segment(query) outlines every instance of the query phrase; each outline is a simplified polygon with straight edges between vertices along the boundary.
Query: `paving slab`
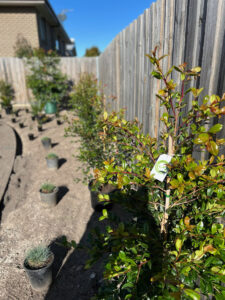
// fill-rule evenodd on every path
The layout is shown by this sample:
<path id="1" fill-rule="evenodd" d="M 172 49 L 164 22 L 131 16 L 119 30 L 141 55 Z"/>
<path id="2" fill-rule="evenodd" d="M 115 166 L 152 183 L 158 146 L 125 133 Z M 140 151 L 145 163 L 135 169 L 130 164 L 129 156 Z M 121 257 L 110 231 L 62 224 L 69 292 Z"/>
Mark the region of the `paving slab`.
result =
<path id="1" fill-rule="evenodd" d="M 8 183 L 12 170 L 16 154 L 16 137 L 14 132 L 12 128 L 3 122 L 0 122 L 0 201 L 1 201 Z"/>

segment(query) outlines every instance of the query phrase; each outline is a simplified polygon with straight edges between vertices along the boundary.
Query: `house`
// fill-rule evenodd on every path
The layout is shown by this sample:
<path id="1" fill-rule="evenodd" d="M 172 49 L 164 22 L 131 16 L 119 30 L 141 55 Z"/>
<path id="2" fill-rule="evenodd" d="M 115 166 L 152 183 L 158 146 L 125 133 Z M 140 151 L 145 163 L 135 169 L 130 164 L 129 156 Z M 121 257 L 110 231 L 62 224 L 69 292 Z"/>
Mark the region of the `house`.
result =
<path id="1" fill-rule="evenodd" d="M 24 40 L 30 45 L 35 48 L 43 48 L 46 50 L 52 49 L 58 51 L 59 55 L 64 56 L 68 56 L 72 53 L 76 55 L 76 50 L 74 44 L 69 37 L 58 18 L 48 0 L 0 0 L 0 57 L 15 56 L 15 47 L 18 40 L 22 38 Z M 68 45 L 75 48 L 73 52 L 66 50 Z"/>

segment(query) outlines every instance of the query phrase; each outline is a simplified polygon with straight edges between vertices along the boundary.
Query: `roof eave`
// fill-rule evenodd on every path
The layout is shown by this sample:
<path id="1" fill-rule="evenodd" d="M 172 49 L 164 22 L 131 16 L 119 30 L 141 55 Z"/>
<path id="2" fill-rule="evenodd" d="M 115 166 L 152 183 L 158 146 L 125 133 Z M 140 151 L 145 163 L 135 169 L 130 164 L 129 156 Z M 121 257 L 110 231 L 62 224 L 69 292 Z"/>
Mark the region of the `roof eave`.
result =
<path id="1" fill-rule="evenodd" d="M 46 9 L 53 22 L 55 27 L 59 27 L 60 31 L 64 37 L 66 41 L 66 43 L 71 43 L 70 39 L 63 26 L 60 22 L 51 5 L 48 0 L 0 0 L 0 6 L 31 6 L 36 7 L 41 10 Z"/>

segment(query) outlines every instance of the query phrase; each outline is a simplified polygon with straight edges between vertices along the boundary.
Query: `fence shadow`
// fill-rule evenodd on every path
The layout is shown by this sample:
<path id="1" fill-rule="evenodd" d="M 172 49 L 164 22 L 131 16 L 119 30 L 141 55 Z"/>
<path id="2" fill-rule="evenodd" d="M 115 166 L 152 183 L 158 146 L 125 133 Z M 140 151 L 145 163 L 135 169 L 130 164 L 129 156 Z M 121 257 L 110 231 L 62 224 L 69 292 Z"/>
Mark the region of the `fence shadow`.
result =
<path id="1" fill-rule="evenodd" d="M 96 209 L 91 216 L 87 224 L 85 232 L 79 243 L 79 247 L 72 251 L 68 254 L 62 267 L 61 265 L 60 271 L 57 271 L 57 275 L 52 285 L 49 289 L 45 297 L 45 300 L 90 300 L 96 293 L 102 282 L 103 265 L 104 261 L 107 257 L 107 255 L 105 255 L 89 269 L 85 269 L 86 262 L 89 259 L 88 250 L 90 246 L 89 241 L 89 237 L 93 229 L 97 227 L 99 228 L 100 232 L 104 232 L 105 228 L 109 224 L 109 220 L 105 220 L 99 223 L 99 217 L 103 214 Z M 131 224 L 135 215 L 123 209 L 119 202 L 113 201 L 113 205 L 110 210 L 112 214 L 123 222 Z M 144 190 L 139 192 L 135 192 L 135 197 L 131 200 L 137 211 L 143 204 L 142 211 L 146 204 L 147 198 Z M 117 191 L 111 197 L 113 200 L 113 197 L 118 198 Z M 154 227 L 154 222 L 150 220 L 150 221 Z M 141 201 L 141 196 L 143 197 L 143 201 Z M 136 197 L 140 200 L 138 202 Z M 111 221 L 110 225 L 113 225 Z M 155 232 L 157 234 L 156 229 Z"/>
<path id="2" fill-rule="evenodd" d="M 88 237 L 92 229 L 100 224 L 98 220 L 101 214 L 100 212 L 94 212 L 91 217 L 87 225 L 86 230 L 84 234 L 79 243 L 80 247 L 84 247 L 84 249 L 78 249 L 72 250 L 63 266 L 58 266 L 62 262 L 65 256 L 60 254 L 59 262 L 53 271 L 53 280 L 54 280 L 45 297 L 45 300 L 76 300 L 86 300 L 90 299 L 96 292 L 98 288 L 98 283 L 101 278 L 102 269 L 100 264 L 97 264 L 91 268 L 87 270 L 84 267 L 86 262 L 88 258 L 87 250 L 85 248 L 88 247 Z"/>
<path id="3" fill-rule="evenodd" d="M 85 264 L 89 258 L 88 251 L 90 245 L 88 240 L 92 230 L 97 227 L 102 232 L 104 231 L 106 226 L 110 222 L 106 220 L 99 222 L 99 218 L 103 213 L 98 209 L 93 212 L 87 224 L 85 232 L 79 242 L 79 247 L 74 250 L 69 250 L 66 259 L 65 256 L 65 252 L 63 252 L 61 247 L 59 244 L 58 249 L 62 252 L 58 252 L 59 258 L 53 270 L 53 278 L 54 280 L 45 297 L 45 300 L 90 300 L 96 293 L 101 283 L 102 277 L 104 257 L 90 268 L 85 270 Z M 113 214 L 117 216 L 123 221 L 129 221 L 133 216 L 123 210 L 119 204 L 114 204 L 110 209 Z M 60 240 L 59 238 L 50 245 L 57 245 Z M 63 260 L 65 260 L 64 264 L 62 266 Z M 53 252 L 57 255 L 52 247 Z"/>

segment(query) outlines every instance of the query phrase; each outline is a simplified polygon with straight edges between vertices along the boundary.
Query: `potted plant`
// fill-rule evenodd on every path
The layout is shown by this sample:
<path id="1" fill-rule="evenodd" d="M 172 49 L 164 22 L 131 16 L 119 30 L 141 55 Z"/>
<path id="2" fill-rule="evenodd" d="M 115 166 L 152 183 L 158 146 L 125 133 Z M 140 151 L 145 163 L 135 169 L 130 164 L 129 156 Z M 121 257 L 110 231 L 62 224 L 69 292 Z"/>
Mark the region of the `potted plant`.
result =
<path id="1" fill-rule="evenodd" d="M 50 153 L 46 156 L 46 160 L 48 168 L 51 169 L 55 170 L 58 169 L 58 160 L 59 160 L 57 155 L 54 153 Z"/>
<path id="2" fill-rule="evenodd" d="M 56 112 L 55 117 L 56 117 L 56 121 L 57 125 L 61 125 L 62 123 L 61 119 L 60 121 L 60 116 L 58 112 Z"/>
<path id="3" fill-rule="evenodd" d="M 10 114 L 12 111 L 12 105 L 11 103 L 14 97 L 14 91 L 11 85 L 12 84 L 7 83 L 3 80 L 0 80 L 0 94 L 1 104 L 2 106 L 5 110 L 6 114 Z"/>
<path id="4" fill-rule="evenodd" d="M 20 128 L 24 128 L 24 123 L 22 122 L 20 122 L 19 125 Z"/>
<path id="5" fill-rule="evenodd" d="M 108 209 L 110 205 L 111 207 L 111 203 L 107 203 L 105 199 L 109 200 L 110 194 L 116 190 L 115 186 L 114 186 L 110 184 L 100 185 L 99 187 L 95 186 L 95 182 L 93 178 L 89 183 L 88 186 L 90 192 L 91 198 L 91 205 L 94 210 L 100 210 L 106 206 L 107 206 Z M 104 200 L 104 205 L 103 203 Z"/>
<path id="6" fill-rule="evenodd" d="M 36 49 L 33 56 L 27 61 L 30 66 L 30 74 L 27 78 L 27 82 L 29 87 L 32 91 L 35 98 L 43 104 L 45 109 L 46 114 L 55 114 L 57 110 L 57 103 L 61 101 L 65 97 L 68 92 L 69 85 L 66 76 L 61 73 L 59 66 L 60 60 L 56 52 L 50 50 L 46 52 L 42 49 Z"/>
<path id="7" fill-rule="evenodd" d="M 50 183 L 44 183 L 41 187 L 40 192 L 40 196 L 42 203 L 46 206 L 52 207 L 56 205 L 57 203 L 57 199 L 58 187 Z"/>
<path id="8" fill-rule="evenodd" d="M 42 127 L 42 121 L 40 117 L 38 117 L 37 122 L 37 128 L 39 132 L 41 132 L 43 128 Z"/>
<path id="9" fill-rule="evenodd" d="M 16 123 L 16 118 L 14 117 L 12 118 L 11 119 L 12 123 Z"/>
<path id="10" fill-rule="evenodd" d="M 24 262 L 24 268 L 27 274 L 33 289 L 39 291 L 45 290 L 49 287 L 52 282 L 52 272 L 51 268 L 54 260 L 54 255 L 50 250 L 48 247 L 41 245 L 31 249 L 26 255 Z"/>
<path id="11" fill-rule="evenodd" d="M 19 115 L 19 109 L 17 110 L 15 110 L 14 113 L 17 118 Z"/>
<path id="12" fill-rule="evenodd" d="M 42 144 L 45 149 L 50 149 L 52 147 L 51 142 L 51 138 L 47 137 L 43 137 L 41 140 Z"/>
<path id="13" fill-rule="evenodd" d="M 34 134 L 33 133 L 29 133 L 28 136 L 29 140 L 34 140 Z"/>

